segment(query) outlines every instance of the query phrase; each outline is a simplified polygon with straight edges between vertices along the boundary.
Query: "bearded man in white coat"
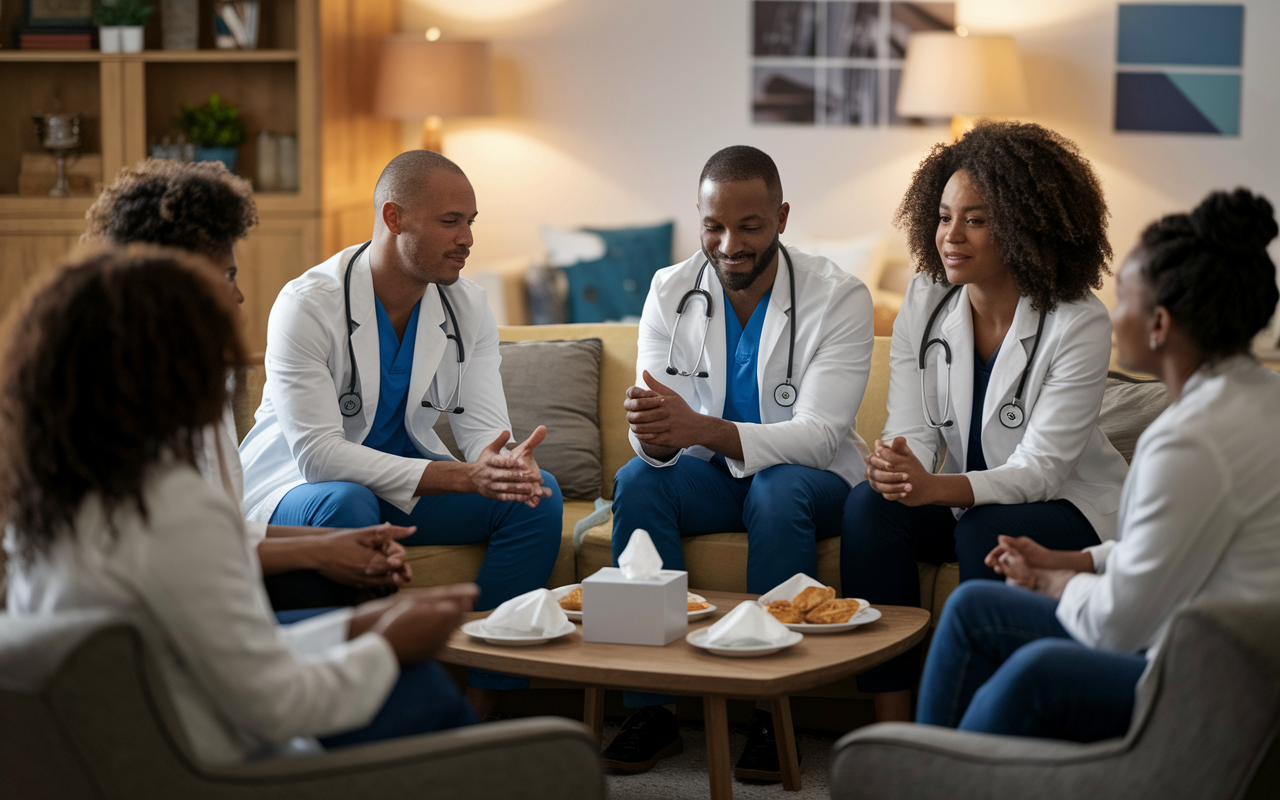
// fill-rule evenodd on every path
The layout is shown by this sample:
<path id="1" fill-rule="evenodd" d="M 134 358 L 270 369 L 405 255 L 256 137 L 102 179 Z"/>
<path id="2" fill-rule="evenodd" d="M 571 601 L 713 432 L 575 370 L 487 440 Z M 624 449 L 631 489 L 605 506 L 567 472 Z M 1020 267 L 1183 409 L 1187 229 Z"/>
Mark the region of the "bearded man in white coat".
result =
<path id="1" fill-rule="evenodd" d="M 798 573 L 816 574 L 817 540 L 839 535 L 843 505 L 852 485 L 863 480 L 865 445 L 852 427 L 869 377 L 874 337 L 872 304 L 868 287 L 830 261 L 779 244 L 790 214 L 776 166 L 770 156 L 753 147 L 735 146 L 714 153 L 700 174 L 698 204 L 702 250 L 684 262 L 661 270 L 654 277 L 640 323 L 636 385 L 628 390 L 625 404 L 635 456 L 615 477 L 613 547 L 615 562 L 637 528 L 648 531 L 667 569 L 684 569 L 681 537 L 746 529 L 748 536 L 747 590 L 760 595 Z M 624 704 L 637 709 L 604 754 L 607 767 L 640 773 L 682 748 L 669 697 L 628 692 Z M 739 778 L 781 780 L 770 714 L 761 708 L 751 722 L 747 748 L 735 771 Z"/>
<path id="2" fill-rule="evenodd" d="M 506 448 L 511 430 L 499 369 L 498 332 L 482 287 L 460 276 L 473 242 L 471 227 L 477 214 L 475 193 L 461 168 L 437 153 L 411 150 L 390 161 L 376 184 L 374 237 L 369 243 L 347 248 L 283 287 L 269 318 L 265 388 L 256 423 L 241 445 L 247 518 L 272 524 L 359 528 L 385 521 L 417 529 L 404 545 L 488 543 L 488 550 L 476 580 L 481 592 L 476 608 L 487 609 L 547 583 L 559 549 L 563 501 L 553 476 L 539 469 L 532 453 L 546 435 L 542 426 L 512 451 Z M 493 704 L 492 690 L 525 687 L 525 679 L 472 671 L 470 697 L 482 716 Z M 465 462 L 455 461 L 432 428 L 441 413 L 446 413 Z"/>

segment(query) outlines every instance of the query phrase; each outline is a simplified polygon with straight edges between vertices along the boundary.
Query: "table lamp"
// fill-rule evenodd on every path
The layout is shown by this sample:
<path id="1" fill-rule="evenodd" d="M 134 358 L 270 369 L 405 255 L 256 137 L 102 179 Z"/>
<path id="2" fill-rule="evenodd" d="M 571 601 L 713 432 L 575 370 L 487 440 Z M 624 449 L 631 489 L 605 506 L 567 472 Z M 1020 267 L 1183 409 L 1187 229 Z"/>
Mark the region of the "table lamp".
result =
<path id="1" fill-rule="evenodd" d="M 484 115 L 493 113 L 492 82 L 488 42 L 438 41 L 439 31 L 433 28 L 426 37 L 418 35 L 403 35 L 385 39 L 382 44 L 376 92 L 375 111 L 382 116 L 406 120 L 423 120 L 422 148 L 438 152 L 442 151 L 442 116 Z"/>
<path id="2" fill-rule="evenodd" d="M 1021 64 L 1012 37 L 963 35 L 945 31 L 915 33 L 909 39 L 897 105 L 897 114 L 906 117 L 935 117 L 950 116 L 952 140 L 957 140 L 973 126 L 977 117 L 1025 112 L 1029 105 Z"/>

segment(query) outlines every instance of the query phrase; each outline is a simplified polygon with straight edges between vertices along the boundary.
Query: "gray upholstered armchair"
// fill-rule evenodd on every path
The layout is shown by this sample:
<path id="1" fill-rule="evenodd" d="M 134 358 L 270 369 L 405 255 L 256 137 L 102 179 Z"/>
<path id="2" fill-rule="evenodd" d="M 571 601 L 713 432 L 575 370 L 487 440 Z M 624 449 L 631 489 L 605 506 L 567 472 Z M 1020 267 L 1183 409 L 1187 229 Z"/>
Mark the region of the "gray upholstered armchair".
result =
<path id="1" fill-rule="evenodd" d="M 1280 793 L 1280 607 L 1219 604 L 1194 605 L 1179 614 L 1139 696 L 1133 723 L 1126 738 L 1087 744 L 965 733 L 937 727 L 895 723 L 869 726 L 844 737 L 836 744 L 831 769 L 831 795 L 834 800 L 909 798 L 916 800 L 969 800 L 977 798 L 1084 798 L 1088 800 L 1276 798 Z"/>
<path id="2" fill-rule="evenodd" d="M 543 718 L 504 722 L 347 748 L 317 757 L 269 760 L 226 766 L 205 766 L 194 759 L 140 630 L 133 622 L 104 613 L 61 613 L 37 619 L 0 616 L 0 795 L 18 798 L 175 798 L 179 800 L 287 798 L 379 798 L 605 798 L 605 787 L 597 743 L 585 726 L 565 719 Z"/>

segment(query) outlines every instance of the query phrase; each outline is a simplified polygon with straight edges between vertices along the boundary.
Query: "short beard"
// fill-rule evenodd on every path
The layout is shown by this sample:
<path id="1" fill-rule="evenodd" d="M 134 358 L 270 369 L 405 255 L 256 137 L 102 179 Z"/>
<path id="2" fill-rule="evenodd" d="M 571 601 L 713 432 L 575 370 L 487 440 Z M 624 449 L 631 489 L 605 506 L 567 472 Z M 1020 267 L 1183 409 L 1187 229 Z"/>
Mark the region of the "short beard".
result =
<path id="1" fill-rule="evenodd" d="M 752 286 L 756 280 L 760 277 L 777 255 L 780 247 L 780 238 L 776 235 L 774 240 L 756 259 L 750 272 L 745 274 L 727 273 L 721 269 L 717 257 L 709 254 L 708 259 L 711 263 L 722 286 L 729 291 L 742 291 Z"/>

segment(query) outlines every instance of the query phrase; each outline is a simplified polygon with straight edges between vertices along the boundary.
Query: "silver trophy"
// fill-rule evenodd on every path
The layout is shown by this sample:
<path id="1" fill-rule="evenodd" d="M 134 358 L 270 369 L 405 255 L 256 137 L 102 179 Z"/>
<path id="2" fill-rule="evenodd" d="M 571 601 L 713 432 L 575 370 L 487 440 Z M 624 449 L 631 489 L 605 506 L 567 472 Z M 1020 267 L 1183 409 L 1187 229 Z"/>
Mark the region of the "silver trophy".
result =
<path id="1" fill-rule="evenodd" d="M 35 113 L 33 117 L 37 134 L 43 148 L 55 156 L 57 173 L 55 184 L 48 194 L 55 197 L 67 197 L 70 193 L 66 173 L 66 159 L 69 154 L 79 149 L 81 145 L 80 125 L 81 119 L 80 114 L 51 114 Z"/>

